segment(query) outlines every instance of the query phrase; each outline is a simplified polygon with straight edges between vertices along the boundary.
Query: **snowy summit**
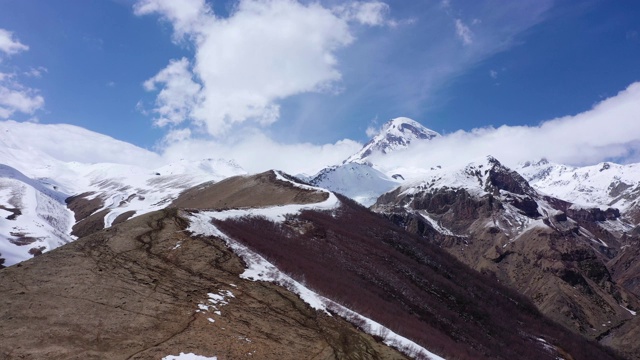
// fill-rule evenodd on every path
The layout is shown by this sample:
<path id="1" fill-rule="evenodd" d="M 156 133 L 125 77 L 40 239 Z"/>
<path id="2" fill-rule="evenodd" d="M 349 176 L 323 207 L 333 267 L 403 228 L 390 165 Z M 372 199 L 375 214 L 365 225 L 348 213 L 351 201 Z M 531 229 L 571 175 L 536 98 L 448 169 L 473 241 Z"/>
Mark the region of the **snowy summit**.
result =
<path id="1" fill-rule="evenodd" d="M 367 159 L 372 155 L 376 153 L 380 153 L 387 154 L 396 150 L 406 148 L 413 142 L 417 140 L 430 140 L 442 136 L 438 133 L 425 127 L 416 121 L 405 117 L 399 117 L 391 120 L 383 125 L 381 131 L 368 142 L 360 151 L 348 158 L 345 162 L 368 163 Z"/>

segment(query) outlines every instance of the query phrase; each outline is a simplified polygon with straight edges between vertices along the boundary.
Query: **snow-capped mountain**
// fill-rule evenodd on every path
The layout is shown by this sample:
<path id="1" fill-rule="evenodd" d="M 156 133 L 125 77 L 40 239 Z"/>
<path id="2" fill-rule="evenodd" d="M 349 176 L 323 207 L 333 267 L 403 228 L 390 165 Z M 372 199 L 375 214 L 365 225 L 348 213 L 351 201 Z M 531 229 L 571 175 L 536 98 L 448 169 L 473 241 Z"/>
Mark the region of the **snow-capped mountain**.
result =
<path id="1" fill-rule="evenodd" d="M 456 230 L 448 229 L 440 224 L 442 214 L 432 213 L 422 208 L 431 206 L 423 203 L 424 197 L 432 198 L 444 193 L 455 193 L 462 190 L 474 200 L 491 197 L 503 203 L 504 207 L 498 216 L 494 216 L 485 223 L 479 225 L 483 227 L 496 226 L 511 237 L 515 237 L 533 226 L 545 226 L 542 220 L 559 212 L 519 174 L 503 165 L 496 159 L 491 156 L 487 157 L 474 161 L 463 167 L 453 168 L 438 168 L 432 170 L 421 179 L 407 182 L 388 194 L 383 195 L 375 208 L 379 211 L 385 212 L 385 203 L 391 199 L 395 206 L 401 206 L 407 209 L 415 209 L 419 215 L 430 223 L 437 230 L 445 235 L 458 234 L 462 236 L 470 236 L 472 228 L 462 231 L 462 227 L 456 226 Z"/>
<path id="2" fill-rule="evenodd" d="M 637 222 L 640 218 L 638 210 L 640 199 L 640 164 L 623 165 L 607 162 L 585 167 L 574 167 L 552 163 L 544 159 L 536 162 L 526 162 L 521 164 L 515 169 L 520 173 L 537 189 L 552 196 L 568 201 L 578 206 L 591 207 L 613 207 L 619 209 L 621 213 L 631 216 Z"/>
<path id="3" fill-rule="evenodd" d="M 45 184 L 28 177 L 12 167 L 0 164 L 0 265 L 8 266 L 62 245 L 73 240 L 70 234 L 73 223 L 73 213 L 67 209 L 65 202 L 67 195 L 49 187 Z"/>
<path id="4" fill-rule="evenodd" d="M 84 234 L 76 231 L 85 219 L 91 217 L 93 230 L 111 226 L 117 218 L 121 220 L 164 208 L 185 189 L 209 181 L 218 181 L 227 177 L 247 173 L 233 161 L 220 159 L 205 159 L 198 161 L 183 160 L 162 166 L 158 155 L 130 144 L 71 125 L 46 125 L 5 121 L 0 123 L 0 257 L 5 267 L 30 258 L 34 255 L 57 247 L 74 239 L 73 234 Z M 85 204 L 83 211 L 71 212 L 66 204 L 71 199 Z M 71 160 L 100 159 L 107 162 L 90 163 Z"/>
<path id="5" fill-rule="evenodd" d="M 185 263 L 217 264 L 200 256 L 212 243 L 193 238 L 185 224 L 202 214 L 218 220 L 216 225 L 202 218 L 212 238 L 231 231 L 270 258 L 281 260 L 294 272 L 316 261 L 309 270 L 295 275 L 308 280 L 320 275 L 315 286 L 330 285 L 327 290 L 336 289 L 335 278 L 325 282 L 321 269 L 332 250 L 340 254 L 333 267 L 349 269 L 354 276 L 339 289 L 356 288 L 359 297 L 362 287 L 353 287 L 353 279 L 367 277 L 378 287 L 381 274 L 389 280 L 381 304 L 418 285 L 429 291 L 407 297 L 420 306 L 428 293 L 440 300 L 449 299 L 447 287 L 435 294 L 431 283 L 416 283 L 415 269 L 425 266 L 449 280 L 468 276 L 469 269 L 461 271 L 450 263 L 437 265 L 432 258 L 444 249 L 466 265 L 514 288 L 533 301 L 544 314 L 587 337 L 605 342 L 612 337 L 625 344 L 637 334 L 626 330 L 640 307 L 637 267 L 630 266 L 638 260 L 638 217 L 634 217 L 640 191 L 640 165 L 600 164 L 592 167 L 576 168 L 544 162 L 522 164 L 514 171 L 489 155 L 460 167 L 449 164 L 427 168 L 403 168 L 394 164 L 392 152 L 404 157 L 402 150 L 422 141 L 427 143 L 440 135 L 407 118 L 396 118 L 384 125 L 380 133 L 358 152 L 339 165 L 328 167 L 305 180 L 318 188 L 310 187 L 276 171 L 248 176 L 235 162 L 221 159 L 185 160 L 163 165 L 156 154 L 77 127 L 0 122 L 0 269 L 80 238 L 77 242 L 39 259 L 65 262 L 64 253 L 96 255 L 94 248 L 101 248 L 103 262 L 93 275 L 100 277 L 106 263 L 130 285 L 129 271 L 117 272 L 127 255 L 113 253 L 109 238 L 157 265 L 159 260 L 189 276 L 199 272 L 183 272 Z M 94 151 L 95 164 L 76 160 L 73 142 L 78 142 L 77 151 Z M 342 193 L 379 213 L 375 214 L 324 189 Z M 152 266 L 153 276 L 143 276 L 140 285 L 146 289 L 158 270 Z M 423 239 L 407 234 L 386 223 L 385 218 Z M 461 309 L 466 329 L 469 311 L 465 304 Z M 507 304 L 520 302 L 507 293 L 503 298 Z M 163 281 L 172 282 L 174 271 L 166 271 Z M 370 260 L 374 257 L 385 261 L 383 268 Z M 398 273 L 399 265 L 417 262 Z M 162 218 L 167 228 L 152 220 Z M 254 272 L 258 278 L 272 272 Z M 148 243 L 142 232 L 155 240 Z M 354 265 L 367 265 L 354 272 Z M 108 154 L 122 148 L 123 154 Z M 94 266 L 94 260 L 79 264 Z M 486 301 L 495 297 L 492 289 Z M 98 232 L 111 226 L 116 230 Z M 395 281 L 406 276 L 407 283 Z M 65 143 L 65 133 L 73 144 Z M 273 219 L 279 226 L 266 224 Z M 485 327 L 475 333 L 485 334 Z"/>
<path id="6" fill-rule="evenodd" d="M 325 168 L 308 180 L 311 184 L 328 189 L 332 191 L 340 193 L 356 201 L 365 206 L 369 206 L 373 204 L 380 195 L 394 188 L 400 184 L 398 180 L 389 177 L 383 173 L 368 165 L 354 162 Z"/>
<path id="7" fill-rule="evenodd" d="M 387 154 L 397 150 L 405 149 L 413 143 L 421 141 L 428 141 L 441 135 L 413 120 L 405 117 L 399 117 L 389 121 L 383 125 L 379 133 L 372 138 L 362 149 L 348 158 L 340 165 L 331 166 L 323 169 L 316 174 L 306 180 L 314 184 L 345 195 L 365 206 L 371 206 L 379 196 L 404 182 L 405 176 L 396 172 L 384 173 L 370 161 L 372 156 Z"/>
<path id="8" fill-rule="evenodd" d="M 218 181 L 227 177 L 246 173 L 241 167 L 234 162 L 221 159 L 205 159 L 198 161 L 190 161 L 184 160 L 152 170 L 131 165 L 109 164 L 76 164 L 79 177 L 83 183 L 82 187 L 76 187 L 74 194 L 81 194 L 73 199 L 75 203 L 79 201 L 86 202 L 93 201 L 95 205 L 91 215 L 96 214 L 99 219 L 93 219 L 103 221 L 102 227 L 110 227 L 118 217 L 122 216 L 122 220 L 164 208 L 184 190 L 208 181 Z M 80 223 L 83 219 L 76 214 L 76 220 Z"/>
<path id="9" fill-rule="evenodd" d="M 617 209 L 600 206 L 593 207 L 579 206 L 536 190 L 523 176 L 503 165 L 492 156 L 458 168 L 435 169 L 418 181 L 407 182 L 396 189 L 381 196 L 371 209 L 386 216 L 395 223 L 436 243 L 469 266 L 499 279 L 530 297 L 545 314 L 588 337 L 596 338 L 601 333 L 607 334 L 633 318 L 636 308 L 640 303 L 633 293 L 636 288 L 617 282 L 606 266 L 629 249 L 635 249 L 637 241 L 631 232 L 635 224 L 623 219 Z M 557 311 L 564 308 L 577 311 Z"/>
<path id="10" fill-rule="evenodd" d="M 405 117 L 399 117 L 389 121 L 383 125 L 381 131 L 376 135 L 358 152 L 345 160 L 345 163 L 353 162 L 360 163 L 367 163 L 370 156 L 377 154 L 386 154 L 396 150 L 407 148 L 412 142 L 428 140 L 441 136 L 440 134 L 425 127 L 416 121 Z"/>

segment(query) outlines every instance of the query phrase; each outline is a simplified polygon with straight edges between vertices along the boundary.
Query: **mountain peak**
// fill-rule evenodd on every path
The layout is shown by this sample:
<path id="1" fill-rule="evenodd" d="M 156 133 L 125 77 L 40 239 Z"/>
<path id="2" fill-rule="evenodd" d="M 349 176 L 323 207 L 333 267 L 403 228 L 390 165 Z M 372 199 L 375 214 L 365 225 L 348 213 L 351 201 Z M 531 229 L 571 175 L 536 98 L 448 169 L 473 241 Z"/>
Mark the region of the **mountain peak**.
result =
<path id="1" fill-rule="evenodd" d="M 406 148 L 414 141 L 429 140 L 442 135 L 425 127 L 417 121 L 404 117 L 399 117 L 390 120 L 383 125 L 380 132 L 376 135 L 358 152 L 347 159 L 345 163 L 353 162 L 360 163 L 366 163 L 368 157 L 375 153 L 387 154 L 396 150 Z"/>

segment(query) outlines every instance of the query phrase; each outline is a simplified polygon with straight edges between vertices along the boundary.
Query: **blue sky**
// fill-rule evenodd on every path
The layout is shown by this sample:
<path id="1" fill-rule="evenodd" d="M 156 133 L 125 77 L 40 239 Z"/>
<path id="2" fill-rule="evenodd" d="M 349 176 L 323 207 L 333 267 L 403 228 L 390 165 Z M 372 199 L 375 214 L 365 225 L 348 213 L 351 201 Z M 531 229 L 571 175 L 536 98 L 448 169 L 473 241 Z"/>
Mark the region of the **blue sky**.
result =
<path id="1" fill-rule="evenodd" d="M 547 120 L 588 111 L 594 104 L 613 96 L 640 79 L 640 4 L 636 1 L 510 1 L 402 0 L 349 2 L 326 0 L 319 3 L 293 0 L 191 1 L 141 0 L 137 1 L 83 0 L 47 1 L 25 0 L 0 0 L 0 29 L 10 32 L 10 40 L 29 48 L 0 53 L 0 73 L 5 74 L 0 86 L 44 100 L 22 109 L 14 109 L 6 119 L 73 124 L 153 150 L 184 139 L 232 141 L 239 130 L 256 133 L 282 144 L 331 144 L 346 138 L 365 143 L 367 128 L 376 128 L 390 118 L 406 115 L 439 132 L 448 133 L 475 128 L 524 125 L 535 126 Z"/>

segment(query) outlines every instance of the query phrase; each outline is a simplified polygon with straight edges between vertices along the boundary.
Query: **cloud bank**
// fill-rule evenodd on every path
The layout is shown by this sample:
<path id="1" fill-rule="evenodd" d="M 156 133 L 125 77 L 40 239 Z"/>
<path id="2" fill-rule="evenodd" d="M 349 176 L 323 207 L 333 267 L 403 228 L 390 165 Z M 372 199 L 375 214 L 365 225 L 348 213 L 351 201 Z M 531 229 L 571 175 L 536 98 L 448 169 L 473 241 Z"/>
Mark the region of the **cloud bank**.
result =
<path id="1" fill-rule="evenodd" d="M 545 157 L 554 162 L 573 165 L 590 165 L 603 161 L 640 162 L 640 82 L 636 82 L 614 96 L 595 105 L 592 109 L 576 115 L 563 117 L 543 122 L 538 126 L 508 126 L 480 128 L 469 131 L 458 131 L 424 143 L 419 143 L 405 150 L 373 158 L 373 162 L 384 170 L 390 171 L 399 168 L 428 169 L 435 166 L 459 166 L 491 154 L 510 167 L 520 162 Z M 290 144 L 278 143 L 256 129 L 233 134 L 224 140 L 191 139 L 189 130 L 174 133 L 175 138 L 156 153 L 72 125 L 47 125 L 9 121 L 0 121 L 0 141 L 8 148 L 20 148 L 26 144 L 38 154 L 45 154 L 61 161 L 98 162 L 113 162 L 153 168 L 184 159 L 199 160 L 206 158 L 233 159 L 250 173 L 279 169 L 294 174 L 306 173 L 310 175 L 327 166 L 338 164 L 362 148 L 362 144 L 348 139 L 321 145 L 308 143 Z"/>
<path id="2" fill-rule="evenodd" d="M 508 126 L 480 128 L 469 131 L 458 131 L 420 145 L 382 157 L 378 157 L 372 160 L 386 170 L 400 167 L 429 169 L 434 166 L 463 165 L 480 157 L 491 155 L 508 165 L 513 166 L 519 162 L 544 158 L 554 162 L 573 165 L 589 165 L 604 161 L 633 162 L 640 162 L 640 82 L 636 82 L 614 96 L 596 104 L 591 110 L 572 116 L 567 116 L 543 122 L 538 126 Z"/>
<path id="3" fill-rule="evenodd" d="M 335 8 L 327 8 L 316 2 L 305 4 L 292 0 L 240 0 L 227 17 L 218 17 L 204 0 L 177 2 L 170 0 L 139 0 L 133 8 L 137 15 L 156 14 L 173 25 L 175 42 L 185 41 L 194 46 L 194 59 L 172 60 L 167 67 L 145 83 L 145 88 L 150 91 L 161 89 L 154 103 L 155 124 L 159 126 L 182 127 L 188 126 L 202 130 L 214 136 L 224 135 L 231 126 L 251 120 L 254 124 L 270 125 L 280 117 L 279 101 L 297 94 L 312 92 L 339 92 L 340 74 L 336 52 L 355 41 L 349 26 L 353 22 L 372 26 L 384 25 L 388 6 L 378 1 L 364 2 L 350 2 Z"/>

